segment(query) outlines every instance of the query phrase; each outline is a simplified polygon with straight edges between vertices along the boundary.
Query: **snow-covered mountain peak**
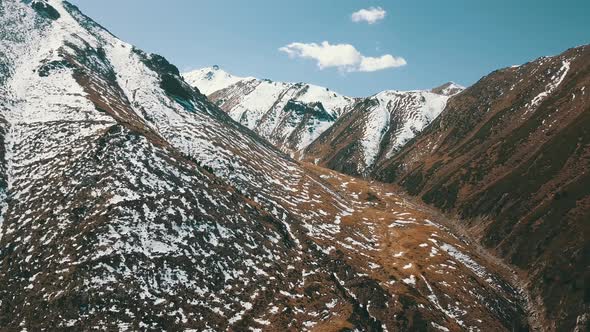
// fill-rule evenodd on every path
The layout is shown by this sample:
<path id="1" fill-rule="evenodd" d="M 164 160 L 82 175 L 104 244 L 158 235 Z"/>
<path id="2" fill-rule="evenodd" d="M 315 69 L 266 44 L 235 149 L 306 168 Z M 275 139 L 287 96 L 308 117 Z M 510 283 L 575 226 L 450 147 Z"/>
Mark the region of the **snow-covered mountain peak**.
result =
<path id="1" fill-rule="evenodd" d="M 267 79 L 246 78 L 234 76 L 219 68 L 207 67 L 184 74 L 185 80 L 208 96 L 210 100 L 216 104 L 236 121 L 255 131 L 286 152 L 292 153 L 303 149 L 315 139 L 332 124 L 335 120 L 354 106 L 356 100 L 317 85 L 274 81 Z M 313 111 L 320 104 L 322 112 Z M 302 107 L 308 109 L 303 112 Z"/>
<path id="2" fill-rule="evenodd" d="M 184 79 L 190 84 L 198 88 L 203 94 L 208 95 L 216 91 L 221 90 L 241 81 L 255 79 L 251 77 L 243 77 L 235 76 L 221 69 L 219 65 L 214 65 L 212 66 L 194 70 L 183 74 Z"/>
<path id="3" fill-rule="evenodd" d="M 367 98 L 359 100 L 349 113 L 337 120 L 329 130 L 309 145 L 304 152 L 305 158 L 337 170 L 356 175 L 365 175 L 377 162 L 381 158 L 385 158 L 400 150 L 403 146 L 437 117 L 443 111 L 450 96 L 444 94 L 421 90 L 408 91 L 386 90 Z"/>

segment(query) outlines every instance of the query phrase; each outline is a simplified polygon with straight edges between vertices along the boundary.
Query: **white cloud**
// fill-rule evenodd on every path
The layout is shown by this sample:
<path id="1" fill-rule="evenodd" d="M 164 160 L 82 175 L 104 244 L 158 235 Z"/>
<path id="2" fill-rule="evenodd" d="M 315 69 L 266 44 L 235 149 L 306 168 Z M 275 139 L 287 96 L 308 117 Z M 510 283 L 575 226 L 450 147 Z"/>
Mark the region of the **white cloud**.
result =
<path id="1" fill-rule="evenodd" d="M 290 57 L 295 58 L 295 57 L 315 60 L 319 68 L 322 70 L 326 68 L 335 67 L 342 71 L 351 72 L 372 72 L 406 65 L 406 60 L 401 57 L 395 57 L 389 54 L 378 57 L 368 57 L 361 54 L 353 45 L 347 44 L 337 44 L 333 45 L 326 41 L 320 44 L 314 43 L 301 43 L 295 42 L 279 49 L 282 52 L 287 53 Z"/>
<path id="2" fill-rule="evenodd" d="M 362 9 L 358 11 L 353 13 L 351 17 L 353 22 L 366 22 L 369 24 L 373 24 L 385 18 L 387 12 L 380 7 L 371 7 L 367 9 Z"/>
<path id="3" fill-rule="evenodd" d="M 362 58 L 361 53 L 353 46 L 349 44 L 341 44 L 331 45 L 329 42 L 325 41 L 321 44 L 311 43 L 292 43 L 279 49 L 281 51 L 286 53 L 290 56 L 317 60 L 316 61 L 320 69 L 324 69 L 330 67 L 349 67 L 354 66 L 360 63 Z"/>
<path id="4" fill-rule="evenodd" d="M 359 66 L 359 71 L 366 72 L 370 72 L 382 70 L 389 68 L 401 67 L 407 64 L 406 60 L 401 57 L 395 57 L 389 54 L 387 54 L 380 57 L 363 57 L 361 62 Z"/>

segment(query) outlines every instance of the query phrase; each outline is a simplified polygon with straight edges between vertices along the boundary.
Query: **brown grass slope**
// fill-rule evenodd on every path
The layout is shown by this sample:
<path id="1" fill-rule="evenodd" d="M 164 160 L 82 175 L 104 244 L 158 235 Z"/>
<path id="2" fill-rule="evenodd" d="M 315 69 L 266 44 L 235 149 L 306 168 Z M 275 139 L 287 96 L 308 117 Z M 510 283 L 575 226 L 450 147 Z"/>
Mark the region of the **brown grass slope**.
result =
<path id="1" fill-rule="evenodd" d="M 590 299 L 590 173 L 590 45 L 568 50 L 559 56 L 541 58 L 521 66 L 495 71 L 450 100 L 444 112 L 428 127 L 395 156 L 379 163 L 373 175 L 378 179 L 401 184 L 409 192 L 446 211 L 459 214 L 465 220 L 470 230 L 486 246 L 493 249 L 503 258 L 526 271 L 526 280 L 533 299 L 543 309 L 539 313 L 547 330 L 572 331 L 584 314 L 588 315 Z"/>

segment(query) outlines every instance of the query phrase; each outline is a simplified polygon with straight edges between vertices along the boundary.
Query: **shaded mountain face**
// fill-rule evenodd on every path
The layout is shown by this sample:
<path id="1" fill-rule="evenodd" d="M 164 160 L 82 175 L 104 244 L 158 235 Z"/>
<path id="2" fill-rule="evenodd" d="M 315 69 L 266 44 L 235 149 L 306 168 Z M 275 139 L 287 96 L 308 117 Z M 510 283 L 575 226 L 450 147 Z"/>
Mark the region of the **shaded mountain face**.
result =
<path id="1" fill-rule="evenodd" d="M 321 329 L 396 330 L 510 330 L 527 327 L 518 292 L 503 279 L 505 271 L 480 255 L 475 245 L 451 232 L 445 219 L 398 194 L 392 186 L 366 182 L 292 160 L 251 131 L 237 123 L 184 81 L 176 67 L 160 56 L 145 53 L 115 37 L 66 2 L 52 1 L 0 1 L 0 200 L 0 327 L 4 330 L 86 330 L 98 327 L 108 330 L 304 330 Z M 328 118 L 334 115 L 322 104 L 287 102 L 288 117 Z"/>
<path id="2" fill-rule="evenodd" d="M 450 95 L 456 93 L 458 88 L 448 88 L 442 87 L 432 90 L 439 92 L 415 91 L 406 92 L 396 91 L 386 91 L 365 99 L 357 103 L 354 108 L 339 118 L 336 122 L 305 149 L 303 153 L 304 158 L 317 164 L 348 174 L 358 176 L 365 176 L 369 174 L 378 160 L 390 157 L 394 154 L 442 112 Z"/>
<path id="3" fill-rule="evenodd" d="M 583 323 L 583 314 L 588 315 L 589 305 L 588 295 L 590 254 L 590 129 L 590 46 L 583 46 L 569 50 L 558 56 L 541 58 L 530 63 L 493 72 L 460 94 L 450 99 L 444 112 L 408 145 L 391 158 L 380 161 L 373 174 L 379 180 L 399 183 L 411 193 L 444 210 L 456 212 L 465 219 L 472 232 L 488 247 L 492 248 L 509 262 L 523 269 L 534 300 L 545 307 L 538 317 L 549 330 L 573 331 L 577 318 Z"/>

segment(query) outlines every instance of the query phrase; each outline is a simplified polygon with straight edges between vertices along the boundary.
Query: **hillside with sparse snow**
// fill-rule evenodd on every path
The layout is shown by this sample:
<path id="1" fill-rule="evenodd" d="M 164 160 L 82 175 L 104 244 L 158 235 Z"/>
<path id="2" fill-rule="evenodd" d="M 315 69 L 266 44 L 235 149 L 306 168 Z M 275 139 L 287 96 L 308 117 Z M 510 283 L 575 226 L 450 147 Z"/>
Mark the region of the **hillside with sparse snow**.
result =
<path id="1" fill-rule="evenodd" d="M 540 325 L 548 331 L 584 331 L 588 325 L 588 285 L 582 280 L 588 280 L 590 261 L 590 123 L 590 45 L 570 49 L 558 55 L 539 58 L 531 62 L 494 71 L 461 93 L 450 99 L 444 111 L 424 130 L 397 153 L 378 162 L 371 175 L 375 180 L 398 183 L 409 193 L 446 212 L 458 215 L 468 224 L 473 235 L 508 262 L 527 272 L 524 279 L 538 308 L 535 313 Z"/>

